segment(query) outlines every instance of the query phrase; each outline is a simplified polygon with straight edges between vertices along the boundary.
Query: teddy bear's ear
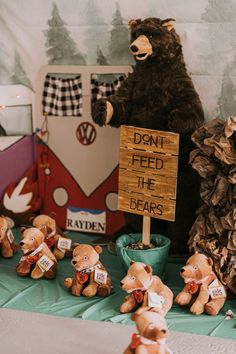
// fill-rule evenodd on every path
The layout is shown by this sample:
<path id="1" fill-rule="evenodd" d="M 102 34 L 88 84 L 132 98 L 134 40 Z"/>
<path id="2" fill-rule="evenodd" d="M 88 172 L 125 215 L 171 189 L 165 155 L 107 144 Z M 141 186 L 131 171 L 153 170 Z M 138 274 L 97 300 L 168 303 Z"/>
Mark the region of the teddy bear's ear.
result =
<path id="1" fill-rule="evenodd" d="M 23 233 L 26 229 L 26 227 L 21 227 L 20 229 L 22 235 Z"/>
<path id="2" fill-rule="evenodd" d="M 209 265 L 212 266 L 213 266 L 213 262 L 212 258 L 209 257 L 208 260 Z"/>
<path id="3" fill-rule="evenodd" d="M 128 23 L 129 28 L 132 32 L 134 30 L 141 21 L 141 19 L 138 19 L 134 20 L 136 19 L 131 19 Z"/>
<path id="4" fill-rule="evenodd" d="M 169 18 L 167 19 L 162 21 L 162 26 L 166 27 L 168 30 L 169 31 L 170 31 L 174 28 L 175 20 L 176 19 Z"/>
<path id="5" fill-rule="evenodd" d="M 146 265 L 145 268 L 144 268 L 147 273 L 152 273 L 152 267 L 150 265 Z"/>
<path id="6" fill-rule="evenodd" d="M 130 266 L 136 262 L 132 260 L 130 262 Z"/>
<path id="7" fill-rule="evenodd" d="M 98 254 L 102 253 L 102 247 L 98 245 L 97 244 L 94 248 L 95 250 Z"/>

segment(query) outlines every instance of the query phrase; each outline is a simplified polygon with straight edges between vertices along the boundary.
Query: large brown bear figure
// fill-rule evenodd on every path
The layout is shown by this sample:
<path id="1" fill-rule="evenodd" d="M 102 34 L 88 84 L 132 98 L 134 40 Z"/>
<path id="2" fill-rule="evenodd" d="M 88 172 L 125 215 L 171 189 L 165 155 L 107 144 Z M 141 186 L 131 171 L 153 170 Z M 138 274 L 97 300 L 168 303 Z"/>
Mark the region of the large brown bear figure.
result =
<path id="1" fill-rule="evenodd" d="M 107 99 L 98 100 L 93 106 L 92 111 L 93 120 L 101 126 L 108 124 L 116 128 L 122 125 L 127 125 L 180 133 L 180 147 L 176 217 L 175 222 L 162 222 L 152 219 L 152 230 L 155 234 L 160 231 L 170 237 L 172 242 L 172 253 L 183 253 L 187 251 L 187 241 L 189 237 L 189 230 L 195 219 L 195 211 L 198 207 L 199 195 L 199 188 L 198 177 L 188 164 L 190 152 L 192 148 L 191 136 L 192 132 L 204 123 L 204 114 L 199 97 L 194 88 L 192 81 L 187 72 L 184 60 L 179 36 L 175 32 L 173 19 L 162 20 L 157 18 L 148 18 L 143 21 L 139 19 L 130 21 L 131 39 L 130 49 L 135 58 L 136 64 L 133 71 L 122 84 L 115 95 L 111 96 Z M 142 217 L 132 214 L 126 214 L 126 223 L 127 229 L 120 232 L 141 232 Z"/>

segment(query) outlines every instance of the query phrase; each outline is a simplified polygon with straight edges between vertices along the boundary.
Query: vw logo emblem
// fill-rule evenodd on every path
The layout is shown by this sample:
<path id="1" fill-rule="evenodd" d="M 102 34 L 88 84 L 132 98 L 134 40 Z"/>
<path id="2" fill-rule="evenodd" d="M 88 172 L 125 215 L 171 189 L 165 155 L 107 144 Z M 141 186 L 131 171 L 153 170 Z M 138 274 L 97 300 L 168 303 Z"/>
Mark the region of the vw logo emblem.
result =
<path id="1" fill-rule="evenodd" d="M 94 126 L 91 123 L 87 122 L 82 122 L 78 127 L 76 133 L 77 138 L 82 145 L 91 145 L 94 141 L 96 137 L 96 130 Z"/>

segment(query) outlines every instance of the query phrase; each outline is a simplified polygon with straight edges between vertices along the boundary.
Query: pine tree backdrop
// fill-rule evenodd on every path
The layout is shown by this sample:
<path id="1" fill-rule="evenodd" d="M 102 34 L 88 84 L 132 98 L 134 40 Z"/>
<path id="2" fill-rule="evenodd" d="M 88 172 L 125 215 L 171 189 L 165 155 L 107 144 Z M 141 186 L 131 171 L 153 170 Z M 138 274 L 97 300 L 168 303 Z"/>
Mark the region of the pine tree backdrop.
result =
<path id="1" fill-rule="evenodd" d="M 163 18 L 172 17 L 176 19 L 176 28 L 181 37 L 187 66 L 202 100 L 207 120 L 219 116 L 223 118 L 235 114 L 236 98 L 236 0 L 146 0 L 116 0 L 54 0 L 30 2 L 26 0 L 16 1 L 1 0 L 0 5 L 0 85 L 22 84 L 33 89 L 36 75 L 41 66 L 47 64 L 92 65 L 133 64 L 133 59 L 129 52 L 129 38 L 128 21 L 132 18 L 143 18 L 151 16 Z"/>

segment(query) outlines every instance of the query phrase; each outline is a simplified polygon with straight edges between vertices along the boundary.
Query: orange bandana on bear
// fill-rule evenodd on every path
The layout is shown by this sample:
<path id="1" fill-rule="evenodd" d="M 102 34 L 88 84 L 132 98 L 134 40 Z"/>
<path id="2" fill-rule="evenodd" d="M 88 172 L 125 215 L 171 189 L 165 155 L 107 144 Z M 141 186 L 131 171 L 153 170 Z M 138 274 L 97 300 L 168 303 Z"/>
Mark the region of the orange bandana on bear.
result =
<path id="1" fill-rule="evenodd" d="M 142 303 L 144 298 L 144 295 L 146 291 L 140 290 L 134 290 L 132 293 L 132 295 L 138 303 Z"/>
<path id="2" fill-rule="evenodd" d="M 136 333 L 133 333 L 132 336 L 130 345 L 130 349 L 133 350 L 134 350 L 141 344 L 140 335 Z"/>
<path id="3" fill-rule="evenodd" d="M 191 282 L 190 282 L 186 284 L 188 292 L 191 294 L 194 294 L 199 290 L 200 284 L 197 283 L 193 281 Z"/>
<path id="4" fill-rule="evenodd" d="M 88 281 L 89 277 L 90 276 L 86 273 L 82 271 L 78 271 L 75 273 L 75 277 L 77 281 L 81 284 L 83 284 Z"/>

